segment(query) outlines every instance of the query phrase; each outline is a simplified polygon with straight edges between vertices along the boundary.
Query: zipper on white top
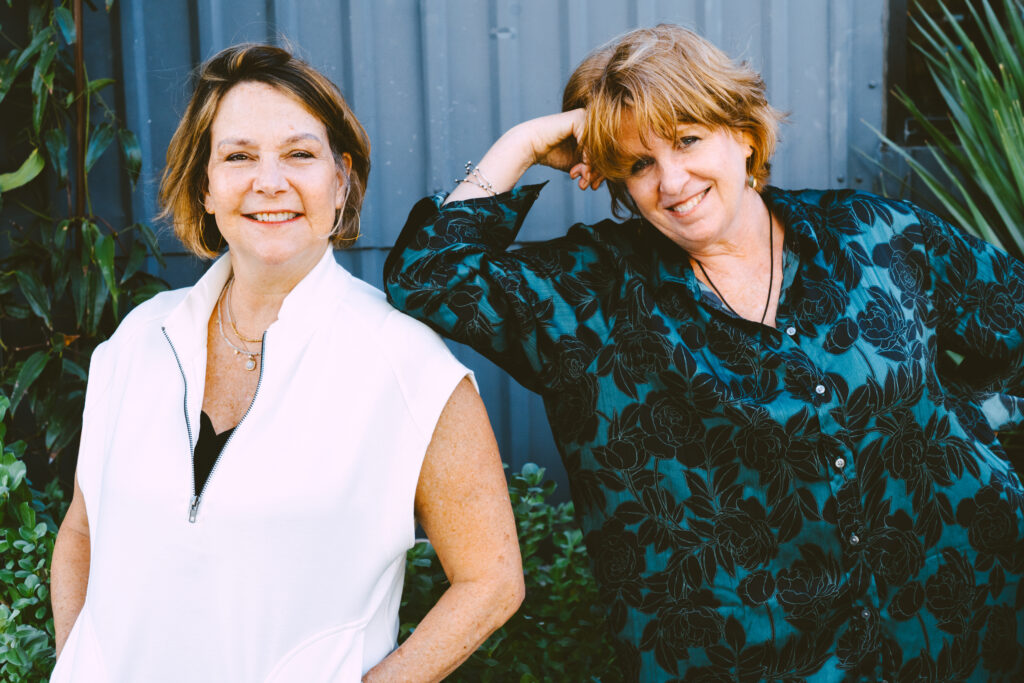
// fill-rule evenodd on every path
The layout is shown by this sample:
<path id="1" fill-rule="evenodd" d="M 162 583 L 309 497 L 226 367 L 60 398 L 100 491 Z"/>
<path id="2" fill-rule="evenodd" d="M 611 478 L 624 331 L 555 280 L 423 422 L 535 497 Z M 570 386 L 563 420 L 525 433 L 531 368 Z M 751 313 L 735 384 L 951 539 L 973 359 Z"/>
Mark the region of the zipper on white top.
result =
<path id="1" fill-rule="evenodd" d="M 202 496 L 208 486 L 224 452 L 232 440 L 237 430 L 250 412 L 261 387 L 266 356 L 265 352 L 266 330 L 261 338 L 260 369 L 256 388 L 252 399 L 245 412 L 220 450 L 200 491 L 195 491 L 195 469 L 194 454 L 195 446 L 193 442 L 187 402 L 188 389 L 186 376 L 179 357 L 173 343 L 167 334 L 166 329 L 162 327 L 162 331 L 172 350 L 184 383 L 184 413 L 190 446 L 191 483 L 192 491 L 189 507 L 189 523 L 195 523 Z"/>

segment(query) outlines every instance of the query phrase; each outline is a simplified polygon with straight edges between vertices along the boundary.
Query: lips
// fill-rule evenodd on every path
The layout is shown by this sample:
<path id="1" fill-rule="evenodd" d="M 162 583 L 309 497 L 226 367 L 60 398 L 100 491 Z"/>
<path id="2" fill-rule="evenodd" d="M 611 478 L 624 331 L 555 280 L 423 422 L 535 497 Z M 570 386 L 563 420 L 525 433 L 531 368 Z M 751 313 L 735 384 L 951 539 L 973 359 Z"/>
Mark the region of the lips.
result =
<path id="1" fill-rule="evenodd" d="M 678 204 L 666 207 L 666 210 L 672 213 L 682 215 L 687 213 L 694 209 L 703 199 L 707 195 L 711 188 L 709 187 L 685 201 Z"/>
<path id="2" fill-rule="evenodd" d="M 263 223 L 275 223 L 289 221 L 301 215 L 295 212 L 286 212 L 263 212 L 246 214 L 247 218 Z"/>

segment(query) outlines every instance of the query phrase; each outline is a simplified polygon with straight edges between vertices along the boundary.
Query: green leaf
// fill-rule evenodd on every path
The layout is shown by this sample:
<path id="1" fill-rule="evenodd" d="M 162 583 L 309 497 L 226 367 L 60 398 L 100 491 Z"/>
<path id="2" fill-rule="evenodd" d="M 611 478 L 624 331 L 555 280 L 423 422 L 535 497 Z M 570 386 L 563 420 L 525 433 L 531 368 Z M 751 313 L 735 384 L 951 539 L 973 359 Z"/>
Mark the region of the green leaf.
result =
<path id="1" fill-rule="evenodd" d="M 143 239 L 149 248 L 150 252 L 157 261 L 161 268 L 166 268 L 166 263 L 161 252 L 156 235 L 148 225 L 144 223 L 137 223 L 130 227 L 138 230 L 141 234 Z"/>
<path id="2" fill-rule="evenodd" d="M 74 44 L 76 40 L 76 33 L 74 19 L 72 12 L 65 7 L 61 6 L 55 10 L 55 18 L 65 40 L 68 45 Z"/>
<path id="3" fill-rule="evenodd" d="M 38 93 L 34 93 L 31 122 L 33 132 L 37 137 L 40 133 L 42 128 L 43 118 L 45 115 L 46 107 L 49 97 L 48 91 L 44 89 L 40 89 Z"/>
<path id="4" fill-rule="evenodd" d="M 49 26 L 35 35 L 28 45 L 19 55 L 15 63 L 15 77 L 27 65 L 29 60 L 54 36 L 54 30 Z"/>
<path id="5" fill-rule="evenodd" d="M 132 187 L 134 188 L 141 172 L 142 160 L 142 152 L 138 140 L 133 132 L 122 127 L 118 132 L 119 141 L 125 158 L 127 169 Z"/>
<path id="6" fill-rule="evenodd" d="M 83 382 L 87 382 L 87 373 L 80 365 L 66 356 L 62 358 L 62 365 L 63 371 L 74 376 Z M 0 418 L 2 418 L 2 414 L 0 414 Z"/>
<path id="7" fill-rule="evenodd" d="M 115 135 L 115 129 L 110 123 L 105 121 L 94 129 L 89 139 L 86 154 L 85 164 L 86 172 L 90 171 L 92 167 L 109 146 L 113 140 Z"/>
<path id="8" fill-rule="evenodd" d="M 86 94 L 90 95 L 112 84 L 116 83 L 116 80 L 112 78 L 102 78 L 89 81 L 86 87 Z"/>
<path id="9" fill-rule="evenodd" d="M 107 287 L 113 298 L 114 314 L 117 319 L 118 292 L 115 270 L 114 271 L 115 242 L 114 238 L 108 234 L 104 234 L 97 242 L 95 248 L 95 253 L 96 261 Z"/>
<path id="10" fill-rule="evenodd" d="M 134 274 L 140 270 L 145 262 L 147 251 L 145 246 L 141 241 L 133 240 L 129 256 L 118 284 L 125 284 Z"/>
<path id="11" fill-rule="evenodd" d="M 0 174 L 0 193 L 6 192 L 31 182 L 44 169 L 44 161 L 38 149 L 34 149 L 29 156 L 16 171 L 10 173 Z"/>
<path id="12" fill-rule="evenodd" d="M 36 380 L 45 368 L 49 358 L 49 353 L 46 351 L 38 351 L 33 354 L 22 364 L 13 388 L 11 399 L 11 409 L 12 413 L 16 411 L 19 404 L 24 397 L 34 381 Z"/>
<path id="13" fill-rule="evenodd" d="M 30 269 L 17 270 L 16 276 L 22 293 L 28 302 L 30 307 L 35 314 L 42 319 L 48 328 L 52 328 L 50 313 L 50 303 L 47 291 L 39 279 L 37 273 Z"/>
<path id="14" fill-rule="evenodd" d="M 44 136 L 47 155 L 58 177 L 58 182 L 62 184 L 66 183 L 68 179 L 68 152 L 69 148 L 66 132 L 63 126 L 60 126 L 48 129 Z"/>

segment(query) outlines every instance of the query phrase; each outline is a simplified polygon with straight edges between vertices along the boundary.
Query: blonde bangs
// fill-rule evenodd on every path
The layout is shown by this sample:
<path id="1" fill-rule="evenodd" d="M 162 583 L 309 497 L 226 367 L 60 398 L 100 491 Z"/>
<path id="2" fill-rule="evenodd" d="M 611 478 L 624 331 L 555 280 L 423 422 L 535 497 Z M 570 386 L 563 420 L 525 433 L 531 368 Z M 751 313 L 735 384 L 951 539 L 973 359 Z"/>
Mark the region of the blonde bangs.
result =
<path id="1" fill-rule="evenodd" d="M 713 129 L 725 129 L 748 134 L 754 150 L 748 162 L 748 173 L 762 184 L 768 179 L 771 158 L 776 147 L 778 127 L 784 116 L 768 104 L 761 76 L 745 63 L 735 63 L 719 49 L 692 31 L 678 26 L 662 24 L 653 28 L 637 29 L 598 49 L 594 54 L 610 55 L 602 73 L 582 79 L 575 74 L 570 80 L 577 91 L 581 90 L 580 80 L 589 80 L 591 85 L 586 103 L 587 123 L 580 142 L 590 165 L 608 179 L 615 215 L 621 215 L 620 209 L 636 211 L 622 183 L 636 159 L 625 153 L 620 142 L 624 126 L 634 124 L 641 142 L 650 147 L 651 136 L 675 141 L 679 124 L 694 123 Z M 593 55 L 580 66 L 594 72 Z"/>

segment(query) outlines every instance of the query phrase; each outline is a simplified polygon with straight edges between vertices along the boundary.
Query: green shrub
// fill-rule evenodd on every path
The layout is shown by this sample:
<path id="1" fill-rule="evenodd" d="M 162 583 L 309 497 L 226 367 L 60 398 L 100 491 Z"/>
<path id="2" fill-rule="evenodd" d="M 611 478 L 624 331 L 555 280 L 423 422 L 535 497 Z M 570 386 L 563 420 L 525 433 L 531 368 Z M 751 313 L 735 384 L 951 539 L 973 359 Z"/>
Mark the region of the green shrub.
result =
<path id="1" fill-rule="evenodd" d="M 526 586 L 526 599 L 516 615 L 494 634 L 446 681 L 503 681 L 615 681 L 624 679 L 616 666 L 609 632 L 606 626 L 607 611 L 599 599 L 597 586 L 591 573 L 582 540 L 582 534 L 575 522 L 572 503 L 553 505 L 546 502 L 555 489 L 555 482 L 544 480 L 544 469 L 528 463 L 520 473 L 510 476 L 509 492 L 517 522 Z M 404 640 L 449 585 L 430 543 L 421 541 L 408 553 L 405 590 L 401 614 L 400 640 Z"/>
<path id="2" fill-rule="evenodd" d="M 1024 92 L 1024 1 L 1003 0 L 1003 17 L 999 17 L 988 0 L 967 4 L 969 19 L 977 26 L 981 41 L 973 43 L 950 10 L 939 0 L 937 17 L 920 10 L 912 19 L 923 37 L 916 47 L 927 60 L 930 72 L 947 107 L 953 135 L 944 134 L 903 91 L 896 96 L 931 139 L 928 146 L 940 171 L 932 172 L 910 152 L 882 136 L 935 196 L 950 220 L 1020 258 L 1024 258 L 1024 112 L 1021 101 Z"/>
<path id="3" fill-rule="evenodd" d="M 6 430 L 3 418 L 9 406 L 8 398 L 0 392 L 0 587 L 0 681 L 45 681 L 54 663 L 54 632 L 49 600 L 49 562 L 57 529 L 57 520 L 63 516 L 63 495 L 55 480 L 43 492 L 32 490 L 26 477 L 26 467 L 21 458 L 26 444 L 20 441 L 7 445 L 4 440 Z"/>

